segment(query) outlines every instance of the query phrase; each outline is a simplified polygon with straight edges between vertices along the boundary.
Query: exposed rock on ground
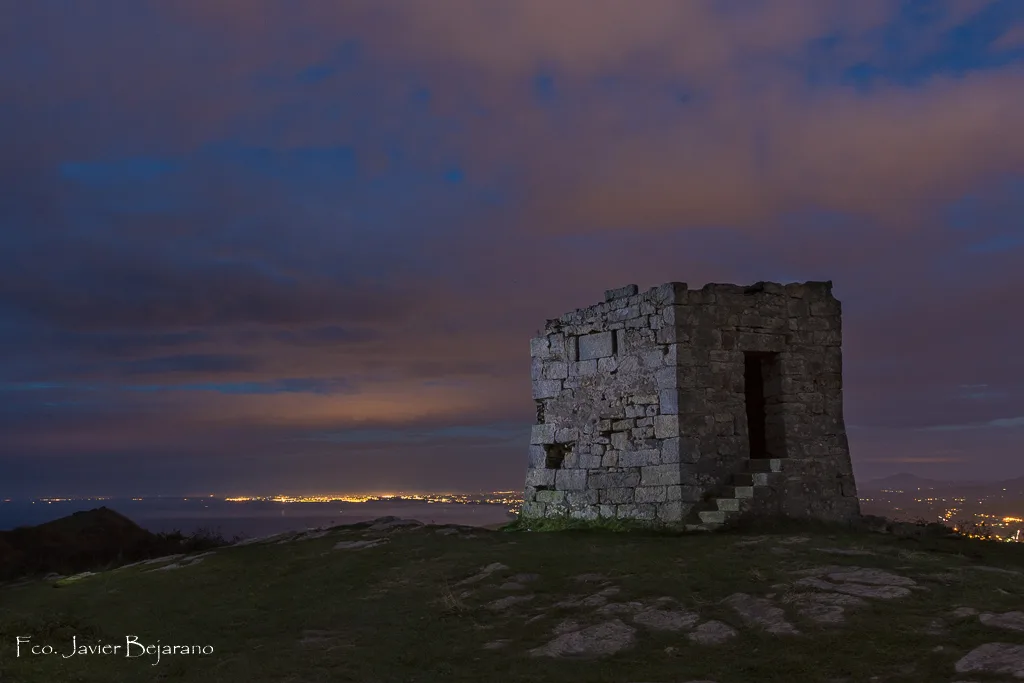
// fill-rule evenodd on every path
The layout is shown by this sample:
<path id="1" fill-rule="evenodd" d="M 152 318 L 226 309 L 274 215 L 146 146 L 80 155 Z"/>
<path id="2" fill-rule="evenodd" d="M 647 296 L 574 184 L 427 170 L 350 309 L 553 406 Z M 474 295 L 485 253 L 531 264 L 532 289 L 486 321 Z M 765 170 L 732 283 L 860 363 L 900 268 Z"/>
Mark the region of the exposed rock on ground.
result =
<path id="1" fill-rule="evenodd" d="M 798 635 L 799 631 L 785 619 L 785 613 L 783 609 L 775 606 L 767 599 L 757 598 L 741 593 L 735 593 L 723 601 L 735 610 L 747 625 L 759 627 L 770 633 L 778 635 Z"/>
<path id="2" fill-rule="evenodd" d="M 642 611 L 633 616 L 633 623 L 655 630 L 678 631 L 691 628 L 700 619 L 699 614 L 690 611 L 655 608 Z"/>
<path id="3" fill-rule="evenodd" d="M 703 645 L 716 645 L 721 644 L 738 636 L 738 631 L 725 623 L 715 620 L 711 620 L 698 625 L 692 632 L 688 634 L 688 638 L 695 643 Z"/>
<path id="4" fill-rule="evenodd" d="M 955 664 L 955 672 L 962 673 L 1008 674 L 1020 679 L 1024 679 L 1024 645 L 995 642 L 979 646 L 972 650 Z"/>
<path id="5" fill-rule="evenodd" d="M 501 563 L 493 563 L 484 567 L 476 574 L 460 581 L 455 584 L 457 586 L 463 586 L 479 582 L 487 578 L 496 572 L 508 570 L 507 566 Z"/>
<path id="6" fill-rule="evenodd" d="M 361 550 L 376 547 L 384 544 L 388 542 L 387 539 L 381 539 L 350 541 L 341 541 L 332 546 L 336 550 Z"/>
<path id="7" fill-rule="evenodd" d="M 1016 611 L 999 614 L 989 613 L 980 613 L 979 620 L 983 625 L 1019 631 L 1024 631 L 1024 612 Z"/>
<path id="8" fill-rule="evenodd" d="M 545 645 L 530 651 L 531 656 L 560 657 L 574 656 L 579 657 L 594 657 L 614 654 L 632 646 L 635 641 L 636 630 L 617 618 L 603 623 L 577 630 L 562 633 Z"/>

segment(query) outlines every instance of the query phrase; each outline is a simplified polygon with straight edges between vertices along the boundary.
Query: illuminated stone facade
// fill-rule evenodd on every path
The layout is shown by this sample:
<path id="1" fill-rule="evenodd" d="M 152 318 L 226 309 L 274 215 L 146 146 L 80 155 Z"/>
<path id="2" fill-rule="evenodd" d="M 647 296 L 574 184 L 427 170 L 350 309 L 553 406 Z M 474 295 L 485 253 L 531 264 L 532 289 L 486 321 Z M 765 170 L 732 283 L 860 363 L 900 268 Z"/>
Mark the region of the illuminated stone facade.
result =
<path id="1" fill-rule="evenodd" d="M 604 302 L 548 321 L 544 335 L 531 340 L 533 398 L 537 407 L 537 423 L 533 426 L 523 508 L 523 517 L 624 518 L 715 527 L 744 512 L 841 521 L 860 516 L 843 417 L 840 302 L 831 295 L 831 281 L 784 285 L 762 282 L 751 286 L 712 284 L 692 291 L 683 283 L 670 283 L 639 293 L 635 284 L 606 292 Z"/>

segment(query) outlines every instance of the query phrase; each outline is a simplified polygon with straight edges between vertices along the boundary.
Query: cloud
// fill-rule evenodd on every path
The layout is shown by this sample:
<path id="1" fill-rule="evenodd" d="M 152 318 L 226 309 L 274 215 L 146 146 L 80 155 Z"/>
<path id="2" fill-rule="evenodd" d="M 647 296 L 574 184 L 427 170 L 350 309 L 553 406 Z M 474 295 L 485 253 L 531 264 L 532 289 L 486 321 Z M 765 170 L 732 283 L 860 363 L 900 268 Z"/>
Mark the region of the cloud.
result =
<path id="1" fill-rule="evenodd" d="M 1024 331 L 1014 311 L 1024 282 L 1019 266 L 1024 94 L 1013 2 L 851 3 L 840 0 L 738 3 L 592 0 L 455 1 L 429 6 L 392 0 L 366 3 L 188 0 L 171 4 L 114 0 L 105 6 L 53 13 L 45 1 L 19 5 L 0 29 L 0 59 L 20 67 L 1 72 L 0 130 L 8 131 L 0 167 L 0 307 L 1 451 L 97 458 L 106 452 L 212 457 L 255 452 L 264 474 L 288 457 L 315 467 L 359 470 L 361 448 L 372 449 L 377 467 L 428 479 L 431 458 L 484 479 L 499 469 L 518 482 L 523 448 L 499 441 L 497 430 L 532 420 L 526 341 L 547 318 L 599 301 L 605 288 L 628 283 L 833 279 L 844 303 L 847 414 L 857 459 L 929 458 L 949 439 L 994 468 L 1019 450 L 1013 415 L 1021 415 L 1024 371 L 1014 342 Z M 480 462 L 476 448 L 488 448 L 496 463 Z M 920 431 L 939 424 L 971 428 Z"/>
<path id="2" fill-rule="evenodd" d="M 981 423 L 954 424 L 944 425 L 936 425 L 923 428 L 924 431 L 954 431 L 974 429 L 993 428 L 1009 428 L 1024 427 L 1024 417 L 1013 417 L 1011 418 L 1002 418 L 994 419 Z"/>
<path id="3" fill-rule="evenodd" d="M 1024 48 L 1024 23 L 1020 23 L 1009 27 L 992 45 L 993 49 L 998 50 L 1019 50 Z"/>
<path id="4" fill-rule="evenodd" d="M 124 372 L 129 375 L 139 374 L 190 373 L 212 374 L 228 372 L 233 373 L 252 370 L 257 367 L 256 359 L 241 355 L 215 354 L 189 354 L 185 355 L 165 356 L 135 361 L 126 364 Z"/>

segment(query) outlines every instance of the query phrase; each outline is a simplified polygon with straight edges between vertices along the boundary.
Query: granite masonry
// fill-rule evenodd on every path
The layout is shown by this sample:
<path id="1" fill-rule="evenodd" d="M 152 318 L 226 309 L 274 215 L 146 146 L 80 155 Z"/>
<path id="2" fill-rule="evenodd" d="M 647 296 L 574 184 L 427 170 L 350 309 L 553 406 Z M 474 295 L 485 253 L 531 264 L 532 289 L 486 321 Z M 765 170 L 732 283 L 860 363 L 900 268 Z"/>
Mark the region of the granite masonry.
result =
<path id="1" fill-rule="evenodd" d="M 713 529 L 739 515 L 750 514 L 849 521 L 860 515 L 843 416 L 840 302 L 832 296 L 831 281 L 784 285 L 762 282 L 749 286 L 710 284 L 693 291 L 684 283 L 669 283 L 640 294 L 636 284 L 605 292 L 605 302 L 547 321 L 544 335 L 531 340 L 532 384 L 538 422 L 533 426 L 522 517 L 624 518 Z"/>

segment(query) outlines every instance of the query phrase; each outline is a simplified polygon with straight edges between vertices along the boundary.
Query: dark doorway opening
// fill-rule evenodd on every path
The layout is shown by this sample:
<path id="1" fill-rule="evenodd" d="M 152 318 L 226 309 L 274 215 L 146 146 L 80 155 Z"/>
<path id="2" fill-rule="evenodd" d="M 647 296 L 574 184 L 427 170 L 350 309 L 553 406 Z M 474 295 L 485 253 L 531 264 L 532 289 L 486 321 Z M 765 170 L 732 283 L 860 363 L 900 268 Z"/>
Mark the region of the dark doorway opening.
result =
<path id="1" fill-rule="evenodd" d="M 765 382 L 768 371 L 767 364 L 771 362 L 773 354 L 746 352 L 744 356 L 744 388 L 749 444 L 749 457 L 753 459 L 769 457 L 767 439 L 767 414 Z"/>

